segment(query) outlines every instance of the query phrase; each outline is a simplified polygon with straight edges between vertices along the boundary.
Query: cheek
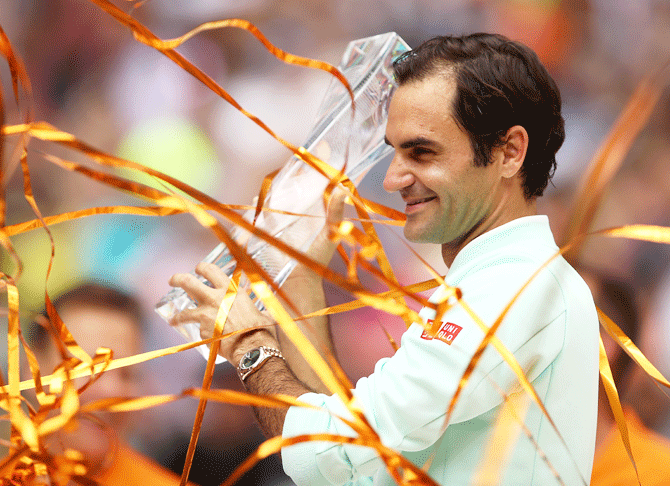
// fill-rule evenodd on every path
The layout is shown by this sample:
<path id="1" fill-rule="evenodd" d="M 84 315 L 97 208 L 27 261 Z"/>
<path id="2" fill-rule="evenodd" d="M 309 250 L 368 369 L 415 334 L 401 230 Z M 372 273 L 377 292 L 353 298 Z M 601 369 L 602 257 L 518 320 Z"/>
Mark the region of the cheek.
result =
<path id="1" fill-rule="evenodd" d="M 428 166 L 423 168 L 420 179 L 423 185 L 437 194 L 442 197 L 454 197 L 451 195 L 458 191 L 459 187 L 459 175 L 452 170 L 447 170 L 449 162 L 445 161 L 435 161 Z"/>

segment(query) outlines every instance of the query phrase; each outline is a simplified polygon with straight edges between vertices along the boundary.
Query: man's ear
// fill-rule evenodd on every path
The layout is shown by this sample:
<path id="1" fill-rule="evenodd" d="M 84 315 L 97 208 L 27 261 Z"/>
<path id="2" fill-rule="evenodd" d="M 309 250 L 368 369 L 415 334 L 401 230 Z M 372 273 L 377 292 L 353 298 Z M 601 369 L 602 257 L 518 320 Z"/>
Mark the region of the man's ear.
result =
<path id="1" fill-rule="evenodd" d="M 522 166 L 527 152 L 529 140 L 528 134 L 525 128 L 519 125 L 514 125 L 507 132 L 504 139 L 503 144 L 500 148 L 503 157 L 502 176 L 508 178 L 512 178 L 518 173 Z"/>

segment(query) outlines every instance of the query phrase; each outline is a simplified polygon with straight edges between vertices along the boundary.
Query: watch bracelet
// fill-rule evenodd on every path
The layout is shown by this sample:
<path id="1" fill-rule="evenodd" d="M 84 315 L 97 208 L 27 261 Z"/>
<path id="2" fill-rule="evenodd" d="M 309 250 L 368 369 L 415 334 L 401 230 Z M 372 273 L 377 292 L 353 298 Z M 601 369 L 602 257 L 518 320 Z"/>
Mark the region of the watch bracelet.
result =
<path id="1" fill-rule="evenodd" d="M 254 348 L 246 353 L 245 354 L 240 361 L 240 365 L 242 362 L 248 353 L 256 349 L 262 350 L 264 356 L 258 359 L 260 361 L 255 362 L 253 367 L 246 369 L 242 369 L 239 364 L 237 367 L 238 375 L 243 383 L 245 382 L 246 378 L 255 372 L 263 366 L 268 359 L 272 357 L 276 357 L 280 358 L 285 361 L 285 359 L 281 353 L 278 349 L 265 346 L 259 346 L 256 348 Z"/>

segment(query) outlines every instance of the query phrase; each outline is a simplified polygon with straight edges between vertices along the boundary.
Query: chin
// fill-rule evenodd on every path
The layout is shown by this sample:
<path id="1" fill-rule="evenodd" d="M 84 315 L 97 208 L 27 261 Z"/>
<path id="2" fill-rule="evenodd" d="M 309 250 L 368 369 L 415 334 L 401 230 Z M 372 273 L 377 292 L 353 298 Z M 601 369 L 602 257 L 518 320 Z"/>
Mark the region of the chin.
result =
<path id="1" fill-rule="evenodd" d="M 410 230 L 405 226 L 403 232 L 405 239 L 409 241 L 410 242 L 417 243 L 417 236 L 414 232 Z"/>
<path id="2" fill-rule="evenodd" d="M 407 230 L 409 229 L 405 228 L 404 233 L 405 238 L 410 242 L 415 243 L 423 243 L 421 244 L 430 243 L 440 243 L 430 236 L 432 235 L 417 231 Z"/>

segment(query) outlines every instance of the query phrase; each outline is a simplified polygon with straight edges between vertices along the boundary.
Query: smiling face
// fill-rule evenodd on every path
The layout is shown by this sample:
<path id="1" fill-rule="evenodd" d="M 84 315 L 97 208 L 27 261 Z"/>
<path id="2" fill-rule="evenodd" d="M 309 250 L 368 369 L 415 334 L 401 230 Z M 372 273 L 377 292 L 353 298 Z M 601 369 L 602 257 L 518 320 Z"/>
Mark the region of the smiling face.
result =
<path id="1" fill-rule="evenodd" d="M 503 185 L 503 168 L 501 151 L 494 151 L 491 163 L 485 167 L 476 167 L 473 162 L 474 155 L 468 135 L 458 126 L 451 113 L 456 87 L 452 76 L 441 72 L 401 86 L 396 91 L 390 103 L 386 134 L 387 143 L 395 148 L 395 154 L 384 180 L 384 188 L 390 192 L 398 191 L 406 204 L 405 212 L 407 217 L 404 232 L 407 239 L 414 242 L 428 242 L 459 247 L 472 237 L 490 228 L 487 221 L 495 212 L 502 199 Z"/>

